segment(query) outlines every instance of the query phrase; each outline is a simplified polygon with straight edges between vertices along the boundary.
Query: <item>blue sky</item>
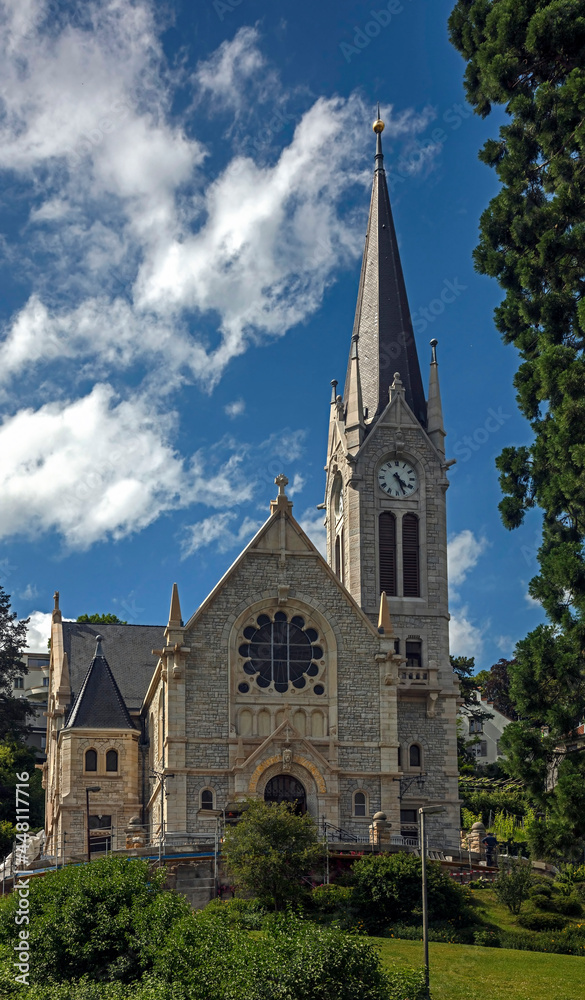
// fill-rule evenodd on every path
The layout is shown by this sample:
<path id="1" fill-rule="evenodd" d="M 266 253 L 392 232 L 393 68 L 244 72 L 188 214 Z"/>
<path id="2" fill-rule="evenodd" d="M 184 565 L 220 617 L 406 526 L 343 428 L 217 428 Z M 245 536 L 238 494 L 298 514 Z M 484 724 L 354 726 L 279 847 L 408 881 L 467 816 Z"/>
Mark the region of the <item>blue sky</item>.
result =
<path id="1" fill-rule="evenodd" d="M 464 102 L 463 61 L 447 41 L 447 20 L 452 4 L 443 0 L 385 0 L 381 3 L 233 0 L 154 5 L 138 0 L 79 4 L 10 0 L 1 4 L 0 73 L 4 103 L 0 120 L 0 289 L 0 579 L 20 617 L 32 615 L 31 645 L 43 647 L 54 589 L 59 589 L 64 617 L 109 610 L 132 623 L 166 622 L 172 582 L 179 583 L 184 618 L 189 617 L 267 515 L 278 471 L 289 477 L 295 514 L 318 544 L 323 540 L 321 503 L 331 378 L 343 379 L 352 327 L 373 167 L 375 104 L 381 103 L 387 171 L 424 380 L 428 379 L 429 339 L 437 336 L 448 456 L 457 458 L 448 495 L 452 604 L 452 650 L 489 667 L 542 619 L 540 609 L 527 596 L 527 582 L 536 571 L 539 516 L 511 535 L 500 525 L 495 457 L 505 445 L 527 442 L 530 430 L 517 413 L 512 382 L 517 362 L 512 348 L 502 346 L 491 315 L 500 295 L 496 282 L 474 274 L 471 257 L 481 212 L 497 190 L 494 173 L 478 162 L 477 151 L 502 121 L 497 113 L 482 122 Z"/>

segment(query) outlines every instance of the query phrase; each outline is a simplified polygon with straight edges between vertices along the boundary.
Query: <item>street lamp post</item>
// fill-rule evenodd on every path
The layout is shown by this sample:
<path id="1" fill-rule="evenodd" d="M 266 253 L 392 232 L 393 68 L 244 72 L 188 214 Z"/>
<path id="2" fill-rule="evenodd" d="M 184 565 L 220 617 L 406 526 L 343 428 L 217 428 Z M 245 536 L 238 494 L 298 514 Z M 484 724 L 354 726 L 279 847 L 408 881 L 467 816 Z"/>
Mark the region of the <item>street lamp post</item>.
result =
<path id="1" fill-rule="evenodd" d="M 424 959 L 424 966 L 426 993 L 428 996 L 429 990 L 429 958 L 428 935 L 428 914 L 427 891 L 427 870 L 425 816 L 441 813 L 445 811 L 445 806 L 428 806 L 426 807 L 420 807 L 418 811 L 420 819 L 420 831 L 422 878 L 423 929 Z"/>
<path id="2" fill-rule="evenodd" d="M 101 786 L 91 786 L 86 788 L 86 806 L 87 828 L 87 859 L 89 863 L 91 859 L 90 854 L 90 833 L 89 810 L 89 793 L 96 793 L 101 790 Z"/>

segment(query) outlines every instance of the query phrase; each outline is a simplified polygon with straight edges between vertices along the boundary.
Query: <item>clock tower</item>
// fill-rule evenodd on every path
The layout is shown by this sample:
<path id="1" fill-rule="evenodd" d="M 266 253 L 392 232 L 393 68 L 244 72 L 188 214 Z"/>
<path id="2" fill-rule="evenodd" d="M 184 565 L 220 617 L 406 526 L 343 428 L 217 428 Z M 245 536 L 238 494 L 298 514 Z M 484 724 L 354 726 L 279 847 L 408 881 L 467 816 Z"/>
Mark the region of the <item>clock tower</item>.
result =
<path id="1" fill-rule="evenodd" d="M 446 511 L 447 470 L 452 463 L 445 460 L 443 421 L 435 340 L 431 341 L 428 395 L 424 392 L 385 174 L 381 135 L 385 124 L 378 119 L 373 126 L 376 137 L 375 171 L 354 325 L 343 393 L 332 383 L 326 491 L 327 558 L 332 568 L 371 621 L 377 625 L 382 592 L 387 596 L 397 653 L 402 657 L 397 706 L 400 744 L 407 744 L 414 724 L 418 733 L 442 719 L 443 725 L 428 741 L 449 758 L 449 778 L 455 774 L 455 687 L 449 658 Z"/>

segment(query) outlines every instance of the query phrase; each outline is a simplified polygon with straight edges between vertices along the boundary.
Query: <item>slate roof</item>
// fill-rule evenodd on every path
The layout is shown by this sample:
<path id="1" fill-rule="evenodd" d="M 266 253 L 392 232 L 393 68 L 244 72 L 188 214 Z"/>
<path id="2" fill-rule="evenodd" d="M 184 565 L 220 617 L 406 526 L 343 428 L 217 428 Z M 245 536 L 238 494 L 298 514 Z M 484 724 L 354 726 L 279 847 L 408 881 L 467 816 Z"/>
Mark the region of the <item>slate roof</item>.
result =
<path id="1" fill-rule="evenodd" d="M 78 696 L 67 721 L 67 728 L 101 728 L 130 729 L 135 728 L 102 649 L 101 636 L 98 636 L 96 653 L 90 665 Z"/>
<path id="2" fill-rule="evenodd" d="M 151 651 L 164 645 L 165 625 L 151 625 L 91 624 L 63 621 L 64 649 L 68 658 L 73 703 L 79 694 L 95 654 L 97 634 L 103 636 L 103 650 L 116 685 L 129 712 L 139 711 L 153 675 L 158 659 Z"/>
<path id="3" fill-rule="evenodd" d="M 381 137 L 378 132 L 372 195 L 353 332 L 359 336 L 358 345 L 363 403 L 368 411 L 368 418 L 374 418 L 384 410 L 389 400 L 389 390 L 395 372 L 399 372 L 405 391 L 406 402 L 422 425 L 426 427 L 426 403 L 395 228 L 393 220 L 383 159 Z M 343 399 L 348 400 L 351 359 L 350 355 Z"/>

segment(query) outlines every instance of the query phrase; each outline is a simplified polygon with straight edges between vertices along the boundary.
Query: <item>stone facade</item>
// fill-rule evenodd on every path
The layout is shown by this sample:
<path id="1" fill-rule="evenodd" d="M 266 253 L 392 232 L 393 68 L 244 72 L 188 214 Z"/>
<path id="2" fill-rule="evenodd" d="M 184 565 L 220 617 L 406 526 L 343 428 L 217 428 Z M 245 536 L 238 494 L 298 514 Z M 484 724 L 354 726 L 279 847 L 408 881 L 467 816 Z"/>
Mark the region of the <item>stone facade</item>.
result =
<path id="1" fill-rule="evenodd" d="M 108 733 L 67 726 L 76 693 L 70 685 L 59 606 L 53 614 L 46 774 L 48 843 L 57 843 L 64 831 L 81 842 L 84 822 L 83 801 L 88 783 L 101 785 L 94 807 L 112 815 L 119 827 L 138 812 L 151 842 L 213 834 L 219 818 L 246 797 L 294 797 L 315 819 L 359 836 L 367 836 L 373 814 L 385 812 L 393 835 L 400 833 L 405 815 L 428 803 L 445 805 L 445 813 L 432 817 L 431 834 L 445 846 L 459 845 L 456 739 L 457 685 L 449 662 L 446 517 L 447 463 L 434 346 L 427 404 L 424 398 L 414 340 L 387 341 L 397 323 L 391 317 L 393 288 L 400 284 L 399 323 L 405 322 L 407 305 L 383 172 L 380 136 L 369 230 L 377 226 L 377 240 L 368 239 L 344 397 L 332 398 L 326 476 L 327 561 L 323 558 L 295 520 L 283 475 L 267 522 L 192 617 L 183 625 L 176 587 L 173 591 L 170 614 L 140 706 L 128 706 L 135 729 Z M 379 522 L 383 512 L 390 512 L 396 520 L 396 592 L 381 599 Z M 405 596 L 401 526 L 408 515 L 415 515 L 418 531 L 417 596 Z M 84 748 L 110 745 L 119 747 L 120 775 L 87 775 L 83 770 Z M 380 487 L 379 470 L 388 461 L 408 461 L 416 488 L 393 497 Z M 402 359 L 407 369 L 383 389 L 388 356 Z M 379 331 L 380 357 L 371 358 L 380 316 L 387 318 L 389 332 Z M 407 643 L 418 643 L 418 660 L 407 659 Z M 370 404 L 363 407 L 361 360 Z M 391 261 L 394 275 L 381 274 Z M 360 331 L 366 355 L 360 360 Z"/>

